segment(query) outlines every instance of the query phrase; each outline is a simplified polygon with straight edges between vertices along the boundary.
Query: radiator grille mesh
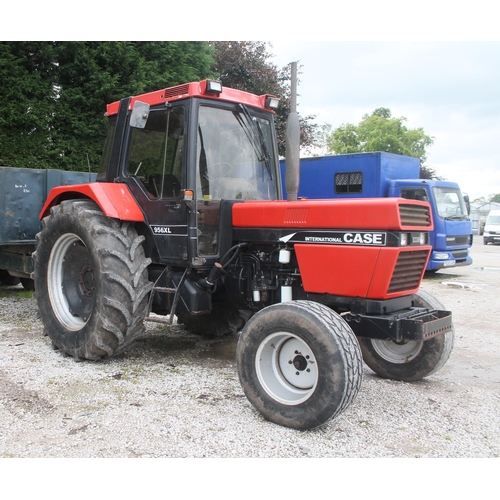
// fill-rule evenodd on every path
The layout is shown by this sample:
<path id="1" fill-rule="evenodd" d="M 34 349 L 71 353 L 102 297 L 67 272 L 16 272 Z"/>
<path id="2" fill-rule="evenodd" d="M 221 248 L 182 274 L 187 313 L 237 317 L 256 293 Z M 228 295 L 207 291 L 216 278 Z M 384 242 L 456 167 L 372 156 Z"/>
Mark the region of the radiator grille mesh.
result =
<path id="1" fill-rule="evenodd" d="M 411 251 L 409 252 L 401 252 L 398 258 L 389 287 L 388 293 L 394 293 L 413 289 L 419 287 L 421 278 L 427 258 L 427 251 Z"/>
<path id="2" fill-rule="evenodd" d="M 431 226 L 431 218 L 430 216 L 429 207 L 425 206 L 415 205 L 410 205 L 400 204 L 400 214 L 401 224 L 404 226 Z"/>

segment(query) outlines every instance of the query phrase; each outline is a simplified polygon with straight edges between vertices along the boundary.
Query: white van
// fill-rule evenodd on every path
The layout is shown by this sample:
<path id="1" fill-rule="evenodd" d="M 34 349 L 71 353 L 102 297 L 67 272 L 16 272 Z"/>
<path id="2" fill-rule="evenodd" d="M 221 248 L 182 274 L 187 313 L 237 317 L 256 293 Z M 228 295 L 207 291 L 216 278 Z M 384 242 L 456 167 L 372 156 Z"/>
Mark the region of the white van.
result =
<path id="1" fill-rule="evenodd" d="M 500 210 L 491 210 L 489 213 L 485 223 L 483 236 L 484 238 L 484 244 L 493 243 L 500 243 Z"/>

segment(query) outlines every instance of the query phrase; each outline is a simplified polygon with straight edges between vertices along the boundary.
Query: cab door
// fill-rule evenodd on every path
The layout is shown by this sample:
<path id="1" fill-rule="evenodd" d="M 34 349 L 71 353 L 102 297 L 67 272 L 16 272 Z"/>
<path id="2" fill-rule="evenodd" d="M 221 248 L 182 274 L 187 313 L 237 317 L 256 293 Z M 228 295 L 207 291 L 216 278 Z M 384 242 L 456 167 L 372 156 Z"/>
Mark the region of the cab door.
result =
<path id="1" fill-rule="evenodd" d="M 138 128 L 131 124 L 124 170 L 125 181 L 143 210 L 148 228 L 156 245 L 161 263 L 168 264 L 181 264 L 188 259 L 188 241 L 187 207 L 182 199 L 186 181 L 185 128 L 185 107 L 182 104 L 159 109 L 151 109 L 144 126 Z"/>

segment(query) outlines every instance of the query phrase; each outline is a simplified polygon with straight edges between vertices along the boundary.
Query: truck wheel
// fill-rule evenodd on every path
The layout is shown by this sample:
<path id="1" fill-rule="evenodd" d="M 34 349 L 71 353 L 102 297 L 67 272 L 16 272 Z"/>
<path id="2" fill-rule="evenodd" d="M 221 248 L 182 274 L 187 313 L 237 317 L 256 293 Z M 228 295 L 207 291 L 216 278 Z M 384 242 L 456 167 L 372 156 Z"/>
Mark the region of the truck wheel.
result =
<path id="1" fill-rule="evenodd" d="M 324 424 L 344 411 L 354 400 L 359 390 L 362 380 L 363 366 L 361 353 L 357 339 L 348 324 L 336 313 L 324 305 L 307 301 L 292 301 L 269 306 L 255 314 L 248 322 L 242 332 L 237 346 L 236 357 L 239 378 L 246 396 L 265 419 L 280 425 L 301 430 L 311 429 Z"/>
<path id="2" fill-rule="evenodd" d="M 37 248 L 34 254 L 36 296 L 41 317 L 46 331 L 55 347 L 76 358 L 97 359 L 118 354 L 131 344 L 144 330 L 143 321 L 148 309 L 148 295 L 153 285 L 148 280 L 147 267 L 151 260 L 145 258 L 142 243 L 145 237 L 139 236 L 131 224 L 106 217 L 94 202 L 85 200 L 70 200 L 52 208 L 51 214 L 42 221 L 42 230 L 37 236 Z"/>
<path id="3" fill-rule="evenodd" d="M 420 380 L 438 371 L 448 360 L 452 351 L 454 342 L 454 328 L 452 330 L 443 334 L 422 342 L 418 341 L 410 341 L 400 344 L 390 340 L 384 340 L 361 338 L 359 339 L 364 361 L 379 376 L 390 379 L 410 382 Z M 444 310 L 444 305 L 433 296 L 421 290 L 415 296 L 415 305 L 421 307 Z"/>
<path id="4" fill-rule="evenodd" d="M 34 280 L 30 278 L 20 278 L 20 281 L 24 289 L 28 291 L 33 291 L 34 289 Z"/>
<path id="5" fill-rule="evenodd" d="M 19 284 L 20 280 L 18 277 L 12 276 L 5 270 L 0 270 L 0 285 L 5 286 L 14 286 L 18 284 Z"/>

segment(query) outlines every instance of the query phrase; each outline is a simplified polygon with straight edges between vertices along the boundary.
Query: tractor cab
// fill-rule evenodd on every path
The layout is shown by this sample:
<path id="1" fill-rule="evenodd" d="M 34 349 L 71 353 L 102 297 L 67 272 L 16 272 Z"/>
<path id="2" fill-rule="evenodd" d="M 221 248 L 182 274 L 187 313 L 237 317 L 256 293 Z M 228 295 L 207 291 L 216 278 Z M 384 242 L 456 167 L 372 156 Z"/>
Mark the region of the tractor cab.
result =
<path id="1" fill-rule="evenodd" d="M 108 106 L 108 115 L 111 126 L 97 181 L 106 182 L 121 182 L 127 185 L 144 214 L 145 223 L 142 229 L 148 242 L 155 242 L 149 253 L 158 264 L 205 266 L 210 267 L 230 245 L 230 233 L 221 234 L 220 225 L 230 223 L 230 207 L 235 202 L 247 200 L 274 200 L 282 198 L 273 117 L 278 100 L 271 96 L 256 96 L 220 86 L 217 82 L 206 81 L 193 83 L 123 100 Z"/>

